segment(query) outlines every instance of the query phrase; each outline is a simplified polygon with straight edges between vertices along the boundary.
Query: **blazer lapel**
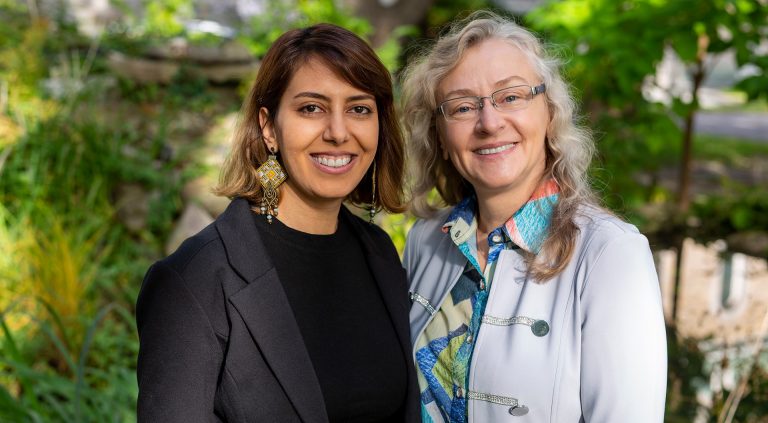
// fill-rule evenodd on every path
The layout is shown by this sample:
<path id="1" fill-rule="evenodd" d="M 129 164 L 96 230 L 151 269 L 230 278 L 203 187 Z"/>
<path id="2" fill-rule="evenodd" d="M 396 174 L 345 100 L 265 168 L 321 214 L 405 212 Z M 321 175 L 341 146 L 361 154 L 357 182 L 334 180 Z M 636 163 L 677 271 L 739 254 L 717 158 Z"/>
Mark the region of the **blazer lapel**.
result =
<path id="1" fill-rule="evenodd" d="M 217 222 L 217 228 L 225 246 L 230 264 L 249 285 L 229 297 L 229 301 L 238 312 L 258 347 L 302 420 L 308 423 L 327 423 L 327 413 L 321 389 L 294 316 L 276 272 L 262 243 L 247 201 L 236 198 Z"/>
<path id="2" fill-rule="evenodd" d="M 372 228 L 365 227 L 367 223 L 355 217 L 343 206 L 341 214 L 350 221 L 361 242 L 367 261 L 396 332 L 407 368 L 408 386 L 406 399 L 403 411 L 403 422 L 412 423 L 420 422 L 419 392 L 414 365 L 413 366 L 410 338 L 410 329 L 408 317 L 410 302 L 408 298 L 407 278 L 405 270 L 400 266 L 400 261 L 395 252 L 387 254 L 383 250 L 383 246 L 371 236 Z"/>
<path id="3" fill-rule="evenodd" d="M 398 338 L 402 347 L 406 354 L 410 354 L 410 342 L 407 318 L 408 314 L 408 297 L 407 286 L 398 282 L 406 280 L 406 275 L 404 269 L 397 267 L 393 267 L 393 262 L 375 254 L 369 252 L 367 256 L 367 260 L 391 319 L 396 329 Z"/>
<path id="4" fill-rule="evenodd" d="M 242 318 L 265 359 L 276 376 L 303 422 L 327 422 L 327 413 L 321 389 L 297 324 L 274 267 L 228 299 Z"/>
<path id="5" fill-rule="evenodd" d="M 408 297 L 407 285 L 406 281 L 407 277 L 404 269 L 400 265 L 399 258 L 386 258 L 381 250 L 381 246 L 368 234 L 369 229 L 361 226 L 369 224 L 352 215 L 346 208 L 342 206 L 342 215 L 350 221 L 361 242 L 370 269 L 376 282 L 390 318 L 394 325 L 402 349 L 407 358 L 411 353 L 408 317 L 410 303 Z"/>

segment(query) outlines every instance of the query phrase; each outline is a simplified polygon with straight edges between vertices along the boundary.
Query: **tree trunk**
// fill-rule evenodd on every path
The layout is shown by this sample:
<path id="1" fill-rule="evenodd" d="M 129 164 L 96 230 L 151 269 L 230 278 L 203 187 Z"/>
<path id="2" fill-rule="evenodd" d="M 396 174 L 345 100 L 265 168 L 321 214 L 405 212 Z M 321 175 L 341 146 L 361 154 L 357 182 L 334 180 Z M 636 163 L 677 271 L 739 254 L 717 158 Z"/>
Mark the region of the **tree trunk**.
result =
<path id="1" fill-rule="evenodd" d="M 679 294 L 681 282 L 684 241 L 684 236 L 679 236 L 675 243 L 676 256 L 672 301 L 672 307 L 669 324 L 672 329 L 676 331 L 677 326 L 676 326 L 678 314 L 679 302 Z"/>
<path id="2" fill-rule="evenodd" d="M 681 216 L 688 212 L 690 205 L 691 166 L 692 160 L 692 146 L 695 116 L 699 106 L 698 101 L 699 90 L 706 74 L 704 62 L 709 44 L 709 40 L 706 34 L 700 34 L 698 40 L 697 55 L 693 75 L 692 98 L 692 105 L 685 117 L 682 144 L 682 151 L 679 178 L 677 210 Z M 678 295 L 681 283 L 682 257 L 686 224 L 682 224 L 683 232 L 677 242 L 677 261 L 674 281 L 671 325 L 676 328 L 678 309 Z"/>
<path id="3" fill-rule="evenodd" d="M 373 46 L 377 47 L 386 42 L 393 30 L 399 26 L 406 25 L 414 25 L 420 23 L 424 18 L 435 0 L 341 0 L 345 7 L 349 7 L 356 15 L 368 19 L 372 25 L 375 32 L 371 39 Z"/>
<path id="4" fill-rule="evenodd" d="M 690 187 L 692 152 L 692 145 L 695 116 L 699 108 L 698 101 L 700 88 L 705 76 L 705 67 L 704 63 L 709 43 L 708 37 L 704 34 L 698 36 L 697 58 L 694 66 L 692 94 L 692 104 L 690 109 L 686 115 L 684 121 L 683 142 L 679 179 L 678 202 L 678 211 L 685 214 L 688 210 L 690 205 Z"/>

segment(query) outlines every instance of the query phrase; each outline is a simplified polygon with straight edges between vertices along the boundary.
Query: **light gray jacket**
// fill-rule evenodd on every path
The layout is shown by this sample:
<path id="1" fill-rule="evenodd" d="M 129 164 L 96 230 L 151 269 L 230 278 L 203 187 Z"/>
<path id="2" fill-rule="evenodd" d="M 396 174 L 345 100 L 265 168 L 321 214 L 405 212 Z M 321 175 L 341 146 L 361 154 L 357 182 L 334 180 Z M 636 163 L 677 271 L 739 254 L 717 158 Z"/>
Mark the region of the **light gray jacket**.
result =
<path id="1" fill-rule="evenodd" d="M 517 250 L 503 250 L 498 259 L 485 312 L 470 364 L 467 398 L 469 423 L 512 422 L 542 422 L 563 423 L 592 422 L 651 423 L 663 421 L 666 389 L 666 340 L 659 285 L 647 239 L 633 226 L 602 211 L 589 208 L 577 220 L 580 230 L 573 256 L 563 273 L 544 283 L 537 283 L 527 278 L 525 261 Z M 417 222 L 408 235 L 404 258 L 413 300 L 410 315 L 412 344 L 416 342 L 458 279 L 467 260 L 441 227 L 448 215 L 446 211 L 431 219 Z"/>

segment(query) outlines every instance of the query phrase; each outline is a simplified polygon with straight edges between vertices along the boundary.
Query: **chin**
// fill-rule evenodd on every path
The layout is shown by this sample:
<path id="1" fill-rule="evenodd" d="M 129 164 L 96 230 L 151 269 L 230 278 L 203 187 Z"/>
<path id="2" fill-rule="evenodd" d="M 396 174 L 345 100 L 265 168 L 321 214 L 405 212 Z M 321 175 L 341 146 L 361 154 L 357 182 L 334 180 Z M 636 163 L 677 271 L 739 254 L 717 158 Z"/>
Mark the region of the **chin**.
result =
<path id="1" fill-rule="evenodd" d="M 338 200 L 344 201 L 351 193 L 353 189 L 345 190 L 342 189 L 338 190 L 331 190 L 333 191 L 325 190 L 314 193 L 316 198 L 322 201 L 340 201 Z"/>

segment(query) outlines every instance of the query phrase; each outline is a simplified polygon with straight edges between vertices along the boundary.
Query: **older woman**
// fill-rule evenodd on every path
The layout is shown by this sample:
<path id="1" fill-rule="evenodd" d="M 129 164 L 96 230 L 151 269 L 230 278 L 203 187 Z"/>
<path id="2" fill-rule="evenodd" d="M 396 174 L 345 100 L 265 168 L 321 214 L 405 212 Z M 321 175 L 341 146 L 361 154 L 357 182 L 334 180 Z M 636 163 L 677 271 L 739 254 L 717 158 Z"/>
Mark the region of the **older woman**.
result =
<path id="1" fill-rule="evenodd" d="M 424 422 L 662 422 L 666 379 L 666 345 L 659 286 L 647 240 L 636 228 L 601 208 L 590 190 L 586 174 L 594 149 L 589 133 L 575 124 L 574 106 L 568 87 L 559 73 L 557 60 L 548 54 L 534 35 L 514 23 L 492 14 L 481 12 L 457 24 L 407 70 L 405 81 L 405 119 L 415 171 L 414 207 L 423 218 L 409 233 L 404 260 L 411 288 L 411 336 L 421 392 L 422 417 Z M 438 213 L 428 200 L 433 187 L 449 208 Z"/>
<path id="2" fill-rule="evenodd" d="M 378 206 L 391 211 L 402 210 L 403 144 L 394 110 L 390 75 L 367 44 L 350 32 L 335 26 L 323 24 L 284 33 L 268 50 L 243 109 L 242 119 L 230 158 L 223 170 L 218 192 L 234 199 L 226 211 L 213 223 L 149 270 L 139 295 L 136 314 L 140 339 L 138 420 L 150 422 L 397 422 L 418 420 L 418 392 L 408 336 L 406 278 L 394 246 L 382 229 L 351 214 L 341 202 L 369 204 L 371 216 Z"/>

